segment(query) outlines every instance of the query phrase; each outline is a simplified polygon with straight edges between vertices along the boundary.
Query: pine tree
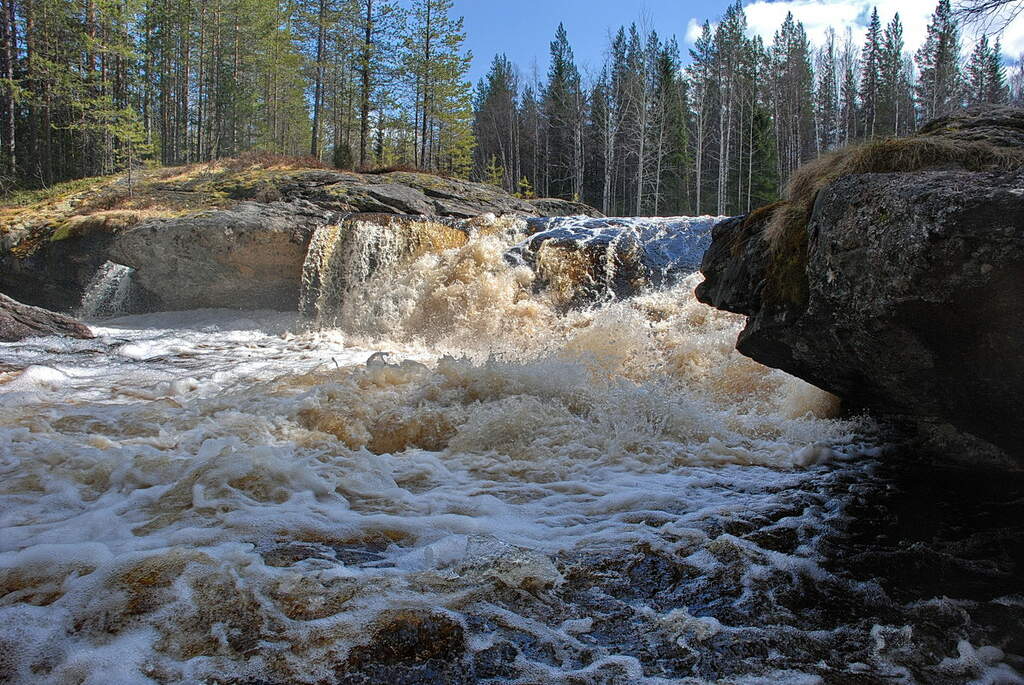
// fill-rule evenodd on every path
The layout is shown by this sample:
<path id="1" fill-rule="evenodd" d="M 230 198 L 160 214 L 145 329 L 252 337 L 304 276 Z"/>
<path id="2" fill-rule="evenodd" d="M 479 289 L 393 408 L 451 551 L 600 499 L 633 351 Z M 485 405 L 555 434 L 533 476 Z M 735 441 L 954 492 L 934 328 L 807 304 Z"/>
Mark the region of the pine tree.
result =
<path id="1" fill-rule="evenodd" d="M 371 121 L 383 122 L 383 112 L 391 105 L 388 90 L 395 83 L 397 66 L 396 60 L 399 35 L 403 27 L 404 14 L 398 4 L 392 0 L 356 0 L 358 8 L 357 25 L 360 38 L 358 54 L 356 60 L 356 71 L 358 78 L 359 130 L 358 158 L 360 167 L 366 167 L 370 161 Z M 382 138 L 383 132 L 378 125 L 378 142 L 374 149 L 378 162 L 383 151 Z"/>
<path id="2" fill-rule="evenodd" d="M 877 7 L 875 7 L 870 18 L 864 45 L 861 56 L 860 88 L 859 97 L 860 101 L 861 131 L 863 137 L 870 138 L 875 137 L 882 87 L 882 74 L 883 68 L 882 61 L 883 53 L 881 25 L 878 14 Z"/>
<path id="3" fill-rule="evenodd" d="M 544 115 L 547 122 L 547 132 L 549 156 L 548 165 L 551 172 L 550 188 L 552 196 L 566 198 L 579 197 L 582 191 L 583 169 L 583 151 L 582 146 L 586 104 L 572 50 L 563 24 L 559 24 L 554 40 L 550 44 L 550 62 L 547 85 L 543 98 Z"/>
<path id="4" fill-rule="evenodd" d="M 817 150 L 818 155 L 835 147 L 838 139 L 838 125 L 839 107 L 836 41 L 835 31 L 830 29 L 827 34 L 825 44 L 819 49 L 816 59 L 815 111 Z"/>
<path id="5" fill-rule="evenodd" d="M 916 90 L 919 112 L 922 119 L 930 119 L 953 111 L 962 106 L 962 77 L 959 66 L 960 54 L 959 31 L 949 0 L 940 0 L 928 26 L 925 42 L 917 52 L 915 59 L 920 74 Z"/>
<path id="6" fill-rule="evenodd" d="M 470 85 L 466 79 L 471 63 L 471 55 L 461 49 L 465 39 L 462 17 L 451 17 L 452 0 L 414 0 L 411 11 L 411 20 L 405 40 L 403 59 L 406 74 L 412 81 L 414 96 L 414 128 L 418 141 L 413 154 L 417 166 L 429 169 L 468 170 L 469 162 L 467 153 L 472 146 L 471 131 L 472 111 Z"/>

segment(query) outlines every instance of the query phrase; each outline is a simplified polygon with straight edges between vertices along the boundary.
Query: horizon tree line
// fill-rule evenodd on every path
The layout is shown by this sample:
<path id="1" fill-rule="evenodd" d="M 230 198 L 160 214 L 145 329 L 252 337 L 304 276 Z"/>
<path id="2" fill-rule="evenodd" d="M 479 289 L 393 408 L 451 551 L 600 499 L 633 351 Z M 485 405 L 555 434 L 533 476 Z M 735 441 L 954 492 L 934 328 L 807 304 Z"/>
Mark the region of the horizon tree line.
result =
<path id="1" fill-rule="evenodd" d="M 848 28 L 843 36 L 830 28 L 821 47 L 813 48 L 802 24 L 789 13 L 769 44 L 750 34 L 741 1 L 735 1 L 716 25 L 705 21 L 683 68 L 677 41 L 633 25 L 620 28 L 611 39 L 599 72 L 587 84 L 581 79 L 564 26 L 557 27 L 546 79 L 525 79 L 505 55 L 498 54 L 476 89 L 474 177 L 517 191 L 584 201 L 609 214 L 736 214 L 776 200 L 781 187 L 799 166 L 840 146 L 867 139 L 907 135 L 932 118 L 978 103 L 1024 103 L 1024 68 L 1019 64 L 1008 79 L 999 40 L 981 36 L 966 60 L 962 53 L 959 22 L 948 0 L 938 0 L 923 43 L 912 55 L 904 44 L 902 21 L 896 12 L 884 26 L 876 7 L 871 14 L 863 45 L 856 45 Z"/>
<path id="2" fill-rule="evenodd" d="M 1024 101 L 1024 61 L 1008 77 L 999 40 L 982 36 L 964 56 L 959 22 L 948 0 L 938 0 L 923 44 L 910 54 L 898 13 L 884 24 L 876 8 L 871 14 L 862 46 L 830 29 L 821 47 L 813 48 L 802 24 L 789 14 L 768 44 L 750 32 L 741 1 L 735 0 L 716 24 L 705 22 L 685 61 L 676 38 L 634 25 L 620 27 L 610 38 L 605 57 L 594 74 L 580 69 L 564 24 L 554 32 L 546 74 L 527 75 L 500 53 L 475 88 L 467 81 L 471 63 L 462 17 L 453 16 L 453 0 L 0 0 L 0 190 L 112 173 L 148 159 L 166 165 L 210 161 L 252 150 L 311 157 L 340 169 L 413 168 L 489 182 L 524 196 L 549 196 L 586 202 L 609 214 L 731 214 L 772 202 L 794 169 L 825 152 L 859 140 L 909 134 L 926 120 L 973 104 Z"/>

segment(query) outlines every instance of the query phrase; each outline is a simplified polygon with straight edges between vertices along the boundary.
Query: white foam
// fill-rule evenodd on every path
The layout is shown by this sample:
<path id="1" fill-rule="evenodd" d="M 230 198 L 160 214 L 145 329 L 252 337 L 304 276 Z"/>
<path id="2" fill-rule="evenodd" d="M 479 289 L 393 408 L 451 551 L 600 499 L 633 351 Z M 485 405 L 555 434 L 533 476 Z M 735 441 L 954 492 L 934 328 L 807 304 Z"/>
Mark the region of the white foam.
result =
<path id="1" fill-rule="evenodd" d="M 564 585 L 555 555 L 609 553 L 642 544 L 715 568 L 701 521 L 774 505 L 785 492 L 813 481 L 816 463 L 858 454 L 870 425 L 830 419 L 821 402 L 792 401 L 793 394 L 822 396 L 738 355 L 732 348 L 740 319 L 709 310 L 693 300 L 694 277 L 672 289 L 589 311 L 561 314 L 544 293 L 533 293 L 529 273 L 504 261 L 502 240 L 482 234 L 460 248 L 416 258 L 407 271 L 367 279 L 382 304 L 339 331 L 306 331 L 294 315 L 210 310 L 128 317 L 105 322 L 94 341 L 37 340 L 0 347 L 0 363 L 20 369 L 0 378 L 0 578 L 7 593 L 0 607 L 0 643 L 33 647 L 12 652 L 14 674 L 40 682 L 196 682 L 223 678 L 316 683 L 386 609 L 405 606 L 464 607 L 471 596 L 486 604 L 489 588 L 536 595 Z M 523 665 L 542 678 L 643 677 L 637 660 L 608 653 L 584 668 Z M 588 617 L 545 625 L 506 613 L 503 619 L 548 639 L 578 646 L 594 624 Z M 678 613 L 661 622 L 701 642 L 726 627 Z M 764 554 L 763 564 L 792 565 L 792 573 L 817 573 L 812 560 L 799 563 Z"/>

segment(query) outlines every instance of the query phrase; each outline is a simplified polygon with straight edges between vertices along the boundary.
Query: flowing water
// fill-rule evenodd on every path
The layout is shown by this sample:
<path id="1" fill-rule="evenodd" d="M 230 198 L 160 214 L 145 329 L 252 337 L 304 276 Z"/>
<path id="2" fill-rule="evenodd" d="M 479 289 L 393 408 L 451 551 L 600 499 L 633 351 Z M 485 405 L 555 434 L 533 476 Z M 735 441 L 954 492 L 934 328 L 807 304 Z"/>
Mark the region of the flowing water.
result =
<path id="1" fill-rule="evenodd" d="M 303 310 L 318 323 L 310 328 L 295 313 L 203 311 L 132 316 L 96 323 L 96 340 L 39 339 L 0 347 L 0 680 L 30 683 L 737 683 L 1016 682 L 1023 600 L 1013 581 L 991 598 L 949 598 L 947 586 L 901 594 L 878 579 L 886 573 L 857 550 L 899 546 L 878 539 L 894 489 L 877 427 L 865 418 L 837 418 L 834 398 L 792 377 L 757 365 L 732 349 L 742 320 L 696 303 L 690 254 L 712 220 L 687 220 L 638 238 L 634 225 L 567 225 L 540 227 L 486 217 L 461 224 L 354 218 L 315 235 L 304 275 Z M 569 231 L 602 248 L 573 250 L 571 240 L 530 242 L 529 230 Z"/>
<path id="2" fill-rule="evenodd" d="M 134 269 L 124 265 L 108 261 L 102 265 L 86 288 L 78 312 L 79 317 L 91 319 L 128 314 L 132 307 L 132 276 Z"/>

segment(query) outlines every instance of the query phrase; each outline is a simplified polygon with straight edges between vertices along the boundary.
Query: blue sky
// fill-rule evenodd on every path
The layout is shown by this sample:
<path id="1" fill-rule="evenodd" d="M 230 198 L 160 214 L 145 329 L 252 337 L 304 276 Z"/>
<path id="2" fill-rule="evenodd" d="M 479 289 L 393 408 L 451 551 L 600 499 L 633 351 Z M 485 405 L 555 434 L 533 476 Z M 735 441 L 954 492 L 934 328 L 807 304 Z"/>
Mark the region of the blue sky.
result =
<path id="1" fill-rule="evenodd" d="M 560 21 L 564 22 L 580 66 L 590 65 L 598 71 L 607 44 L 609 31 L 647 16 L 653 28 L 665 36 L 674 34 L 682 40 L 689 19 L 704 10 L 716 17 L 727 4 L 723 2 L 686 2 L 682 0 L 647 0 L 642 3 L 614 0 L 454 0 L 454 12 L 465 17 L 467 44 L 474 54 L 474 64 L 471 74 L 474 84 L 486 71 L 495 53 L 504 52 L 527 73 L 536 57 L 541 76 L 546 73 L 548 46 Z"/>
<path id="2" fill-rule="evenodd" d="M 581 68 L 599 70 L 610 32 L 625 24 L 644 19 L 663 36 L 677 35 L 684 57 L 692 39 L 705 19 L 715 22 L 728 4 L 728 0 L 643 0 L 639 2 L 624 0 L 454 0 L 454 12 L 465 17 L 468 48 L 475 54 L 471 77 L 474 83 L 485 73 L 494 55 L 504 51 L 528 78 L 535 60 L 542 79 L 547 69 L 548 46 L 559 22 L 564 22 Z M 752 33 L 759 33 L 768 43 L 789 10 L 804 23 L 812 42 L 821 42 L 828 26 L 834 26 L 841 35 L 849 27 L 856 44 L 862 43 L 864 26 L 873 7 L 877 4 L 883 24 L 888 22 L 897 8 L 900 12 L 907 49 L 913 52 L 924 38 L 925 30 L 937 0 L 902 0 L 898 3 L 869 0 L 755 0 L 744 4 Z M 1022 15 L 1003 34 L 1004 53 L 1014 59 L 1024 51 L 1024 19 Z M 974 36 L 967 30 L 964 42 L 964 53 L 968 54 Z"/>

